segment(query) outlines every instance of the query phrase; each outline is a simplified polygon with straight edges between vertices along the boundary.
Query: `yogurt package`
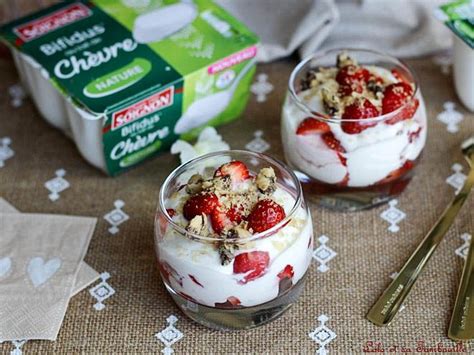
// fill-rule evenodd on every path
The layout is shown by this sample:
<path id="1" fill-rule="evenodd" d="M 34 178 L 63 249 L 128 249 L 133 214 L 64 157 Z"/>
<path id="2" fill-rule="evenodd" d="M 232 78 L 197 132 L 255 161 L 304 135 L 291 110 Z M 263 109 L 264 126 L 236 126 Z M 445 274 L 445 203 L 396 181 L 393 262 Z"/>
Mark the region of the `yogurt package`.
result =
<path id="1" fill-rule="evenodd" d="M 443 5 L 436 9 L 435 14 L 446 26 L 452 30 L 454 37 L 453 72 L 455 88 L 458 95 L 463 104 L 471 111 L 474 112 L 474 0 L 458 0 Z"/>
<path id="2" fill-rule="evenodd" d="M 113 176 L 168 148 L 178 139 L 192 139 L 204 126 L 222 124 L 237 118 L 245 107 L 249 93 L 249 87 L 254 73 L 258 39 L 247 27 L 209 0 L 150 0 L 145 2 L 105 0 L 63 2 L 0 27 L 0 36 L 11 48 L 21 79 L 43 117 L 74 140 L 82 156 L 90 163 Z"/>

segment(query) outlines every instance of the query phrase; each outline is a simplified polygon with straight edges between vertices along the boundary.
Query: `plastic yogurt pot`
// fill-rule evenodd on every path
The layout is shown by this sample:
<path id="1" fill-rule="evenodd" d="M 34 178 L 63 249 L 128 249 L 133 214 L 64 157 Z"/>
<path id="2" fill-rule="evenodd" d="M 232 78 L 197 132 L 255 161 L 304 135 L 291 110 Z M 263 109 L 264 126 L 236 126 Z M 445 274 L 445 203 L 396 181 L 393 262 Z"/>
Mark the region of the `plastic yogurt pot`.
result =
<path id="1" fill-rule="evenodd" d="M 426 142 L 427 122 L 425 105 L 416 79 L 412 71 L 402 62 L 385 54 L 363 49 L 335 49 L 322 53 L 318 53 L 300 62 L 291 74 L 287 96 L 282 111 L 281 134 L 286 159 L 301 181 L 307 197 L 326 207 L 350 211 L 373 207 L 398 195 L 405 189 L 411 179 Z"/>
<path id="2" fill-rule="evenodd" d="M 159 271 L 167 290 L 175 302 L 188 317 L 208 327 L 223 330 L 249 329 L 270 322 L 284 313 L 298 298 L 304 287 L 306 274 L 312 258 L 313 236 L 311 217 L 303 197 L 301 185 L 293 172 L 282 163 L 265 155 L 246 151 L 232 150 L 208 154 L 190 161 L 174 170 L 162 185 L 155 222 L 155 244 Z"/>
<path id="3" fill-rule="evenodd" d="M 461 39 L 456 35 L 454 35 L 454 47 L 453 62 L 454 82 L 456 91 L 461 101 L 467 109 L 474 113 L 474 49 L 470 47 Z"/>

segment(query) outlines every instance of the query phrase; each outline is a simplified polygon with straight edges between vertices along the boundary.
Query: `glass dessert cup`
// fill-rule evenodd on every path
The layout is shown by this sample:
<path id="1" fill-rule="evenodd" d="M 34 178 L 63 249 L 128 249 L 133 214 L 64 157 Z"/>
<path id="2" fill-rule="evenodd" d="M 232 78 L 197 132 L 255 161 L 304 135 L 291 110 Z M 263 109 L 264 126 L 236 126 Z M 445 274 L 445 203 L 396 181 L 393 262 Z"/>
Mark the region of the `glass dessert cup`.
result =
<path id="1" fill-rule="evenodd" d="M 371 50 L 353 49 L 334 49 L 315 55 L 300 62 L 290 76 L 288 92 L 282 110 L 281 134 L 286 159 L 302 183 L 306 196 L 320 205 L 338 210 L 352 211 L 373 207 L 392 199 L 404 190 L 412 178 L 426 141 L 427 125 L 425 105 L 416 79 L 413 73 L 406 65 L 395 58 Z M 356 59 L 359 64 L 351 60 Z"/>
<path id="2" fill-rule="evenodd" d="M 248 329 L 268 323 L 283 314 L 298 298 L 304 287 L 306 274 L 312 258 L 313 236 L 311 217 L 303 196 L 301 186 L 293 171 L 280 162 L 263 154 L 235 150 L 213 153 L 197 158 L 179 167 L 166 179 L 160 191 L 158 208 L 155 220 L 155 246 L 160 274 L 167 290 L 180 309 L 190 318 L 207 327 L 222 330 Z M 254 233 L 252 228 L 236 237 L 227 232 L 215 233 L 213 213 L 197 215 L 188 221 L 185 217 L 189 209 L 189 201 L 197 196 L 208 195 L 208 189 L 191 195 L 190 177 L 198 173 L 207 181 L 214 182 L 218 173 L 213 171 L 223 164 L 236 161 L 245 164 L 250 174 L 246 181 L 237 185 L 232 179 L 232 194 L 242 194 L 247 201 L 258 195 L 258 203 L 270 199 L 282 207 L 284 212 L 273 226 L 263 231 Z M 262 172 L 271 167 L 274 172 L 274 188 L 263 194 L 258 182 Z M 197 232 L 191 223 L 202 216 L 206 232 Z M 255 206 L 239 225 L 249 226 L 254 222 Z M 248 198 L 246 194 L 255 183 L 260 188 Z M 216 193 L 222 200 L 222 193 Z"/>

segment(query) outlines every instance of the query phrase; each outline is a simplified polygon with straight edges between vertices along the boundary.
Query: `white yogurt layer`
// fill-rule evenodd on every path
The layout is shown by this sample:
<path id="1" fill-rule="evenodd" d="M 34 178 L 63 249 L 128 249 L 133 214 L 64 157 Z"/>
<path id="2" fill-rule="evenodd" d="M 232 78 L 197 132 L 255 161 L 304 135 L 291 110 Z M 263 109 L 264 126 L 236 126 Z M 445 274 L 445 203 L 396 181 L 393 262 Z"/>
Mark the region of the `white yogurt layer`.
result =
<path id="1" fill-rule="evenodd" d="M 280 279 L 278 275 L 287 265 L 291 265 L 294 271 L 293 284 L 299 281 L 304 275 L 311 262 L 312 246 L 312 225 L 311 218 L 302 207 L 299 207 L 289 223 L 275 234 L 265 238 L 252 241 L 240 246 L 236 254 L 255 251 L 265 251 L 269 253 L 270 261 L 267 269 L 263 275 L 254 280 L 242 283 L 246 274 L 233 274 L 233 260 L 229 265 L 222 266 L 217 249 L 214 245 L 204 242 L 192 240 L 179 234 L 169 226 L 158 246 L 159 262 L 166 263 L 174 270 L 173 275 L 170 279 L 170 286 L 177 292 L 190 297 L 200 304 L 214 307 L 216 303 L 225 303 L 228 298 L 235 297 L 240 301 L 240 305 L 245 307 L 258 305 L 270 301 L 278 296 Z M 273 196 L 274 200 L 282 206 L 288 216 L 296 200 L 286 191 L 279 186 Z M 168 208 L 179 208 L 188 196 L 182 191 L 174 196 L 173 200 L 167 200 L 166 204 Z M 178 214 L 173 218 L 177 223 L 186 221 L 182 215 Z"/>
<path id="2" fill-rule="evenodd" d="M 423 99 L 418 92 L 419 106 L 413 118 L 401 121 L 392 125 L 381 122 L 375 126 L 368 128 L 357 134 L 348 134 L 343 131 L 339 123 L 328 123 L 335 138 L 340 142 L 346 153 L 342 154 L 346 159 L 346 166 L 342 163 L 337 153 L 326 145 L 319 134 L 297 135 L 296 132 L 299 124 L 308 116 L 288 97 L 284 105 L 282 115 L 282 139 L 287 159 L 293 166 L 315 179 L 330 184 L 337 184 L 348 178 L 347 185 L 353 187 L 363 187 L 372 185 L 385 178 L 393 171 L 402 167 L 407 160 L 415 160 L 420 154 L 425 144 L 426 138 L 426 112 Z M 314 112 L 325 112 L 322 99 L 315 88 L 300 92 L 299 98 L 309 106 Z M 395 78 L 386 69 L 378 68 L 377 73 L 390 81 L 395 82 Z M 410 142 L 410 133 L 414 133 L 420 130 L 419 135 Z M 374 67 L 369 68 L 374 71 Z"/>

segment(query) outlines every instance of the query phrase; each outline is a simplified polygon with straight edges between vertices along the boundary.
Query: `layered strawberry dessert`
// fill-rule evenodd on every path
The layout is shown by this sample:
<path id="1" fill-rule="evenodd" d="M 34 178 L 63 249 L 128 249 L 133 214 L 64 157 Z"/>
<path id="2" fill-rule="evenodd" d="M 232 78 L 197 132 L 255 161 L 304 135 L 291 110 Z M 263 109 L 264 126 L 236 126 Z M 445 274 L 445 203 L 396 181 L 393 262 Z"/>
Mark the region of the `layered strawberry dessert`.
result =
<path id="1" fill-rule="evenodd" d="M 160 272 L 169 290 L 192 302 L 211 307 L 229 309 L 256 306 L 272 300 L 291 289 L 305 274 L 310 264 L 313 242 L 311 218 L 306 209 L 299 205 L 294 195 L 279 182 L 272 167 L 264 167 L 252 173 L 243 162 L 234 160 L 215 168 L 207 168 L 192 174 L 165 200 L 166 214 L 173 219 L 165 224 L 162 217 L 157 245 Z"/>
<path id="2" fill-rule="evenodd" d="M 360 188 L 388 184 L 402 178 L 413 168 L 424 147 L 426 138 L 426 111 L 421 95 L 413 79 L 402 70 L 373 65 L 360 65 L 345 52 L 338 54 L 335 66 L 309 68 L 297 84 L 292 96 L 288 95 L 282 112 L 282 137 L 286 158 L 291 165 L 314 181 L 343 188 Z"/>

